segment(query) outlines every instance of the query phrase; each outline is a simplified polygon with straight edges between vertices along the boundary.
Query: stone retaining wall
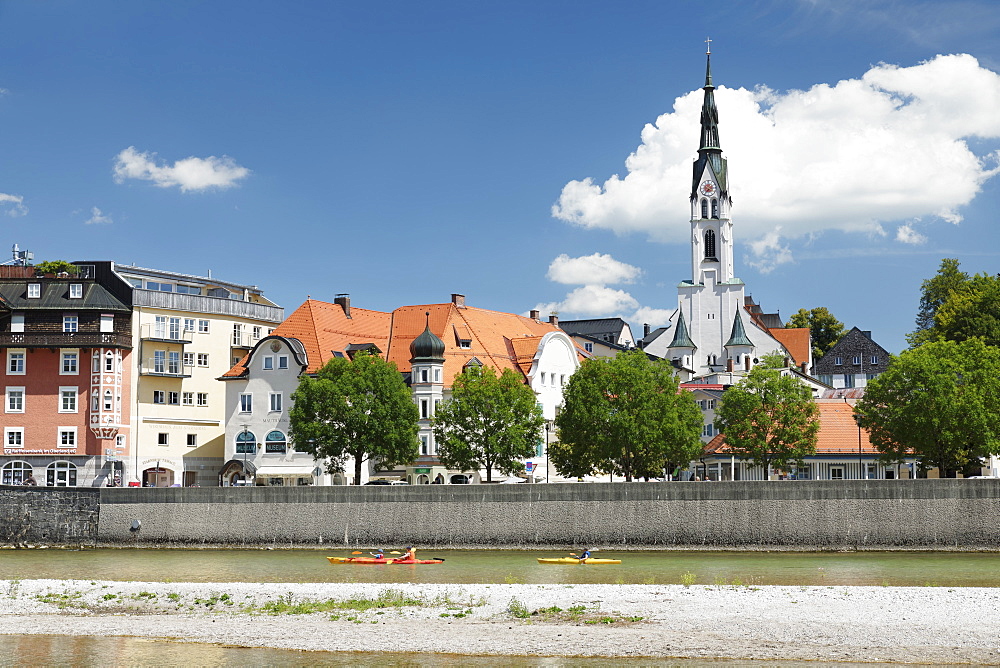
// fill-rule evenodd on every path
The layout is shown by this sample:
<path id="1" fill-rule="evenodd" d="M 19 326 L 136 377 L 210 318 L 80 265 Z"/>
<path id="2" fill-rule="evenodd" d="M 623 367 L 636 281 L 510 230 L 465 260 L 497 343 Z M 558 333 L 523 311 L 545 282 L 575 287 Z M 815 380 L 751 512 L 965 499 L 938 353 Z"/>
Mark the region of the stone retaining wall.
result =
<path id="1" fill-rule="evenodd" d="M 28 516 L 26 542 L 79 543 L 112 546 L 204 545 L 275 546 L 415 544 L 425 547 L 531 547 L 585 545 L 593 547 L 739 549 L 777 548 L 848 549 L 1000 549 L 1000 479 L 949 480 L 800 481 L 498 485 L 369 486 L 365 487 L 139 488 L 80 490 L 71 502 L 73 490 L 6 488 L 0 495 L 0 519 Z M 99 522 L 92 521 L 92 504 L 99 493 Z"/>

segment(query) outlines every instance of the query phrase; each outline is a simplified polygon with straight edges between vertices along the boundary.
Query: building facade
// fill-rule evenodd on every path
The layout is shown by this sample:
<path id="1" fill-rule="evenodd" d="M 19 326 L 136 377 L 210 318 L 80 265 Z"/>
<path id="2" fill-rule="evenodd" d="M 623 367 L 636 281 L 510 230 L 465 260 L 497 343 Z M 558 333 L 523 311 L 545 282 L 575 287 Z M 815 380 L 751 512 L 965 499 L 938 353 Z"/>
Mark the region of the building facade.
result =
<path id="1" fill-rule="evenodd" d="M 871 338 L 871 331 L 864 331 L 854 326 L 821 358 L 814 365 L 813 374 L 823 382 L 835 389 L 865 388 L 869 381 L 884 372 L 890 360 L 890 354 Z"/>

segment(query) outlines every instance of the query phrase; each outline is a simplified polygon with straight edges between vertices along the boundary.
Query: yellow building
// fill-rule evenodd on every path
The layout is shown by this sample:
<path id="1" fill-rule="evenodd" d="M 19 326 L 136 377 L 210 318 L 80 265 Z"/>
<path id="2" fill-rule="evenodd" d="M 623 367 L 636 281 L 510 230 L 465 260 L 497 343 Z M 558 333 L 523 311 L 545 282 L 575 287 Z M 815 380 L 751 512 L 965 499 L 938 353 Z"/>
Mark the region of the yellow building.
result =
<path id="1" fill-rule="evenodd" d="M 218 472 L 225 460 L 225 384 L 217 380 L 284 319 L 283 309 L 266 299 L 258 287 L 231 283 L 217 279 L 115 264 L 112 270 L 132 286 L 133 325 L 131 461 L 126 468 L 128 481 L 146 486 L 218 486 Z"/>

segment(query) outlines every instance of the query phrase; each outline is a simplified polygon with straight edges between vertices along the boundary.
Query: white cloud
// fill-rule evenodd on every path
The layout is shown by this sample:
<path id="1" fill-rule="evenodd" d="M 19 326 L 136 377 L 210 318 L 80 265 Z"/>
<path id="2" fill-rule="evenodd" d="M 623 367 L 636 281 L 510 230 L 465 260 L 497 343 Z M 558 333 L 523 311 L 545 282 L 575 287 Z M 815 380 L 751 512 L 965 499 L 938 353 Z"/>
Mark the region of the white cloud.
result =
<path id="1" fill-rule="evenodd" d="M 923 216 L 959 223 L 960 209 L 979 193 L 983 183 L 1000 172 L 998 151 L 978 157 L 969 147 L 966 139 L 996 140 L 1000 135 L 1000 77 L 969 55 L 944 55 L 912 67 L 878 64 L 860 78 L 780 93 L 763 87 L 755 90 L 720 88 L 716 90 L 722 146 L 729 159 L 736 231 L 743 238 L 758 239 L 756 266 L 766 268 L 791 259 L 789 246 L 782 246 L 773 231 L 780 224 L 787 239 L 802 238 L 829 230 L 872 232 L 883 222 L 903 221 Z M 690 212 L 691 165 L 696 149 L 702 90 L 676 98 L 673 109 L 642 130 L 640 146 L 626 159 L 627 175 L 614 175 L 601 184 L 591 178 L 567 183 L 552 210 L 555 217 L 584 227 L 610 229 L 620 233 L 639 232 L 664 242 L 686 242 Z"/>
<path id="2" fill-rule="evenodd" d="M 220 157 L 212 156 L 205 158 L 189 157 L 175 162 L 173 166 L 156 164 L 156 153 L 139 152 L 132 146 L 117 154 L 114 169 L 114 180 L 118 183 L 122 183 L 127 179 L 134 179 L 152 181 L 156 186 L 165 188 L 179 185 L 181 192 L 204 190 L 214 188 L 223 189 L 235 186 L 237 182 L 249 175 L 250 170 L 236 164 L 234 160 L 227 156 Z"/>
<path id="3" fill-rule="evenodd" d="M 908 224 L 902 224 L 897 229 L 896 240 L 902 243 L 917 245 L 925 244 L 928 238 L 924 235 L 917 232 Z"/>
<path id="4" fill-rule="evenodd" d="M 91 217 L 84 223 L 88 225 L 95 224 L 112 224 L 113 222 L 110 216 L 105 215 L 96 205 L 91 211 Z"/>
<path id="5" fill-rule="evenodd" d="M 543 314 L 550 313 L 566 313 L 588 317 L 600 317 L 634 311 L 638 306 L 638 302 L 627 292 L 602 286 L 586 285 L 577 288 L 570 292 L 563 301 L 540 304 L 535 307 Z"/>
<path id="6" fill-rule="evenodd" d="M 11 217 L 18 217 L 26 215 L 29 212 L 27 206 L 23 204 L 23 197 L 21 196 L 0 193 L 0 209 L 6 208 L 5 214 Z"/>
<path id="7" fill-rule="evenodd" d="M 788 246 L 782 244 L 780 233 L 781 227 L 779 226 L 762 237 L 747 244 L 753 254 L 745 259 L 748 265 L 757 269 L 762 273 L 768 273 L 778 266 L 792 261 L 792 253 Z"/>
<path id="8" fill-rule="evenodd" d="M 648 324 L 654 329 L 668 325 L 670 316 L 675 312 L 670 309 L 658 309 L 644 306 L 637 309 L 631 317 L 631 322 L 641 324 Z M 641 329 L 635 332 L 636 336 L 641 338 Z"/>
<path id="9" fill-rule="evenodd" d="M 591 255 L 571 258 L 566 254 L 562 254 L 555 258 L 549 267 L 547 275 L 549 279 L 558 283 L 577 285 L 601 285 L 623 283 L 631 283 L 643 272 L 639 268 L 616 260 L 607 254 L 595 253 Z"/>

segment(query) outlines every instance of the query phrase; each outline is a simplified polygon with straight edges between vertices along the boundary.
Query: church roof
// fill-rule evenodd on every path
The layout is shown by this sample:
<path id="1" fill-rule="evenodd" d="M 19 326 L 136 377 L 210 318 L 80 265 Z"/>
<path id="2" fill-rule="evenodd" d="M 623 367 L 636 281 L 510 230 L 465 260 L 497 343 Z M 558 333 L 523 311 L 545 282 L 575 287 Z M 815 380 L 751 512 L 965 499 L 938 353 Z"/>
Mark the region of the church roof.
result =
<path id="1" fill-rule="evenodd" d="M 690 338 L 686 324 L 684 319 L 683 312 L 679 312 L 677 324 L 675 330 L 673 339 L 669 347 L 672 348 L 689 348 L 696 349 L 697 347 Z"/>
<path id="2" fill-rule="evenodd" d="M 429 362 L 444 363 L 444 358 L 445 344 L 441 339 L 430 331 L 429 318 L 429 312 L 424 315 L 427 317 L 427 323 L 423 332 L 410 343 L 411 362 Z"/>
<path id="3" fill-rule="evenodd" d="M 730 338 L 725 345 L 725 347 L 736 346 L 752 346 L 754 345 L 748 338 L 745 331 L 740 313 L 738 310 L 735 316 L 732 332 Z"/>

